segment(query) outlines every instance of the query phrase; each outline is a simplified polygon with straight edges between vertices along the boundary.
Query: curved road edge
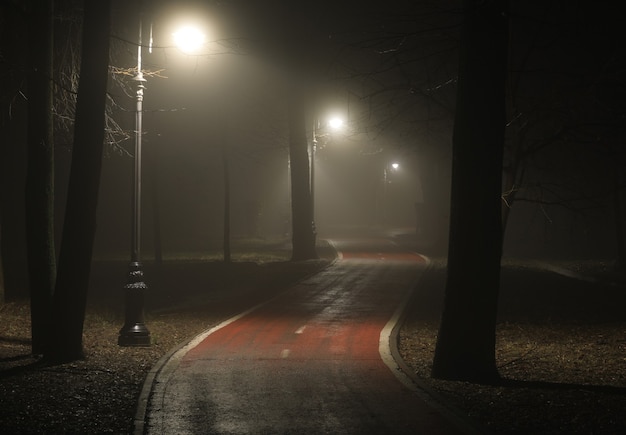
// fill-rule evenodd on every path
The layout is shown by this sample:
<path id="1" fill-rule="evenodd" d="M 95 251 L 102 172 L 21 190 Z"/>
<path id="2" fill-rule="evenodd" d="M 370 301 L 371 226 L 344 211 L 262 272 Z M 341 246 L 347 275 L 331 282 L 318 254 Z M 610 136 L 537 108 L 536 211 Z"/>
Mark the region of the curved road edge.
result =
<path id="1" fill-rule="evenodd" d="M 444 398 L 425 384 L 404 361 L 400 355 L 398 348 L 398 335 L 408 313 L 407 309 L 423 273 L 427 271 L 431 264 L 430 259 L 422 254 L 417 254 L 424 258 L 427 265 L 423 272 L 417 276 L 403 300 L 398 306 L 392 316 L 381 331 L 379 339 L 379 353 L 383 361 L 398 380 L 407 388 L 416 394 L 422 400 L 442 415 L 463 432 L 469 435 L 477 435 L 485 432 L 478 430 L 475 426 L 461 411 L 446 404 Z M 143 435 L 146 430 L 148 404 L 154 405 L 151 401 L 161 390 L 167 386 L 167 380 L 186 354 L 208 336 L 267 304 L 281 293 L 261 303 L 227 319 L 187 340 L 171 350 L 160 358 L 146 375 L 137 403 L 132 432 L 135 435 Z M 329 265 L 342 258 L 341 252 L 330 242 L 337 255 L 335 259 Z"/>
<path id="2" fill-rule="evenodd" d="M 268 302 L 263 302 L 204 331 L 194 337 L 190 340 L 174 348 L 159 359 L 148 373 L 144 381 L 137 404 L 137 408 L 133 424 L 133 435 L 143 435 L 145 432 L 145 428 L 148 404 L 153 396 L 159 389 L 157 385 L 157 378 L 164 378 L 161 383 L 165 385 L 169 376 L 178 366 L 180 362 L 187 352 L 192 349 L 209 335 L 257 309 Z"/>
<path id="3" fill-rule="evenodd" d="M 462 411 L 446 403 L 445 399 L 437 392 L 426 385 L 404 361 L 398 349 L 399 333 L 408 313 L 408 308 L 423 275 L 431 266 L 431 260 L 422 254 L 418 254 L 425 259 L 427 265 L 423 272 L 416 278 L 407 294 L 381 332 L 379 342 L 379 352 L 383 361 L 399 381 L 406 387 L 412 391 L 422 400 L 442 415 L 461 431 L 469 435 L 476 435 L 485 434 L 484 430 L 479 429 Z"/>
<path id="4" fill-rule="evenodd" d="M 184 356 L 199 343 L 203 341 L 206 337 L 222 328 L 267 304 L 290 289 L 286 289 L 267 300 L 260 303 L 205 330 L 176 346 L 160 358 L 153 366 L 147 374 L 144 380 L 137 402 L 135 415 L 133 420 L 132 431 L 132 435 L 144 435 L 146 430 L 146 422 L 148 406 L 152 398 L 158 390 L 158 377 L 168 377 L 178 366 Z M 328 263 L 325 267 L 312 274 L 313 275 L 331 266 L 340 258 L 336 249 L 331 245 L 336 254 L 334 259 Z M 302 278 L 301 281 L 308 279 L 311 275 Z M 167 384 L 165 380 L 162 384 Z"/>

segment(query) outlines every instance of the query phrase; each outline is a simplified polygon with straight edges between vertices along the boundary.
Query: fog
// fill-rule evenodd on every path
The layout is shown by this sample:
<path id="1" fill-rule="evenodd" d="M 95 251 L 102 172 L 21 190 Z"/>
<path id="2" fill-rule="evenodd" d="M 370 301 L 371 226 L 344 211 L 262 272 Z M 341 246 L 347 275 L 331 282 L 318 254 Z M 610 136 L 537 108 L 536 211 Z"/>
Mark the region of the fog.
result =
<path id="1" fill-rule="evenodd" d="M 144 69 L 159 73 L 147 76 L 144 106 L 142 217 L 142 243 L 148 259 L 159 236 L 164 254 L 219 249 L 223 229 L 224 195 L 224 158 L 229 162 L 232 237 L 289 237 L 291 209 L 288 145 L 286 67 L 272 31 L 266 39 L 258 37 L 281 18 L 261 9 L 222 8 L 214 6 L 197 10 L 195 18 L 210 25 L 209 42 L 200 55 L 185 55 L 164 41 L 178 15 L 168 9 L 159 9 L 152 15 L 155 43 L 152 53 L 144 52 Z M 373 48 L 355 41 L 363 36 L 354 29 L 374 29 L 372 22 L 385 19 L 402 29 L 404 25 L 392 14 L 378 17 L 363 8 L 342 32 L 339 21 L 350 12 L 340 9 L 336 15 L 316 13 L 316 18 L 326 19 L 302 42 L 301 78 L 313 90 L 307 114 L 308 136 L 312 141 L 314 123 L 320 122 L 318 147 L 315 157 L 315 223 L 320 237 L 356 228 L 402 228 L 415 234 L 421 247 L 445 254 L 449 198 L 450 168 L 456 61 L 455 44 L 434 38 L 424 49 L 420 40 L 412 42 L 418 52 L 427 54 L 421 64 L 396 59 L 393 66 L 381 46 L 392 47 L 393 40 L 380 39 Z M 608 181 L 602 177 L 605 160 L 587 174 L 587 193 L 570 195 L 571 184 L 551 188 L 552 199 L 526 190 L 526 197 L 541 201 L 524 201 L 514 204 L 505 235 L 505 256 L 615 256 L 614 229 L 610 195 L 599 193 L 607 190 Z M 109 148 L 104 162 L 100 194 L 96 255 L 121 254 L 129 248 L 133 137 L 117 145 L 125 151 Z M 567 157 L 562 144 L 557 144 L 550 153 L 536 156 L 529 185 L 560 184 L 581 174 L 577 159 Z M 120 3 L 115 33 L 119 37 L 112 58 L 121 67 L 132 68 L 136 59 L 132 43 L 136 38 L 135 16 Z M 126 81 L 127 91 L 112 83 L 110 92 L 120 109 L 114 113 L 123 129 L 132 133 L 134 127 L 132 82 Z M 341 113 L 345 124 L 340 131 L 326 131 L 325 118 L 331 112 Z M 553 198 L 594 196 L 594 207 Z M 543 127 L 532 133 L 538 137 L 550 129 Z M 325 31 L 328 35 L 320 42 L 315 38 Z M 416 11 L 416 23 L 424 20 Z M 295 18 L 290 26 L 302 23 Z M 389 165 L 398 162 L 397 171 Z"/>

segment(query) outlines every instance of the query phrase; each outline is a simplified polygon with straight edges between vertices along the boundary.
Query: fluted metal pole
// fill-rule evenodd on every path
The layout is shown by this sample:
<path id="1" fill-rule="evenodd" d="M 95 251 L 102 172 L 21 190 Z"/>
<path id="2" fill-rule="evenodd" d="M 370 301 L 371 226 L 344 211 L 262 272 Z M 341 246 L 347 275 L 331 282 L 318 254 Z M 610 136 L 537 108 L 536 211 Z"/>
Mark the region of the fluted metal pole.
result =
<path id="1" fill-rule="evenodd" d="M 134 78 L 137 87 L 136 96 L 136 110 L 135 149 L 133 183 L 132 206 L 131 241 L 131 250 L 128 281 L 124 288 L 125 292 L 125 322 L 118 335 L 118 345 L 124 346 L 147 347 L 151 345 L 150 333 L 144 322 L 144 297 L 147 287 L 143 277 L 143 267 L 141 261 L 141 194 L 142 164 L 141 160 L 142 150 L 142 126 L 143 100 L 146 80 L 143 76 L 142 69 L 142 23 L 140 18 L 139 26 L 137 74 Z"/>

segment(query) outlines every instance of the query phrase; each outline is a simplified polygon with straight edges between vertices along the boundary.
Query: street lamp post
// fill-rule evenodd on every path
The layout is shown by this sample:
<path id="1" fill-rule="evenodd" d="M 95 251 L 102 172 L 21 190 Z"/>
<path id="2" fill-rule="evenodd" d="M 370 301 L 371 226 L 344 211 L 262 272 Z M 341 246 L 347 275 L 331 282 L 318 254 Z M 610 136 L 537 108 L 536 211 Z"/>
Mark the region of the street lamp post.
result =
<path id="1" fill-rule="evenodd" d="M 128 282 L 125 286 L 125 323 L 119 332 L 118 346 L 150 347 L 151 343 L 150 333 L 144 322 L 144 295 L 148 287 L 143 278 L 143 267 L 141 261 L 141 220 L 142 140 L 142 128 L 143 100 L 146 80 L 142 70 L 142 22 L 140 18 L 139 25 L 137 60 L 137 72 L 133 80 L 136 84 L 135 150 L 133 180 L 132 203 L 131 248 Z M 204 34 L 199 30 L 188 25 L 173 35 L 177 45 L 183 52 L 190 54 L 200 48 L 205 40 Z M 149 43 L 151 48 L 152 36 Z"/>
<path id="2" fill-rule="evenodd" d="M 143 267 L 141 261 L 141 211 L 142 133 L 143 98 L 146 80 L 143 75 L 142 68 L 142 24 L 140 19 L 139 30 L 137 64 L 137 74 L 133 79 L 136 83 L 136 104 L 134 162 L 132 200 L 131 249 L 128 280 L 125 286 L 125 322 L 119 333 L 118 340 L 118 345 L 123 346 L 148 347 L 151 343 L 150 333 L 144 322 L 144 296 L 147 286 L 143 278 Z"/>

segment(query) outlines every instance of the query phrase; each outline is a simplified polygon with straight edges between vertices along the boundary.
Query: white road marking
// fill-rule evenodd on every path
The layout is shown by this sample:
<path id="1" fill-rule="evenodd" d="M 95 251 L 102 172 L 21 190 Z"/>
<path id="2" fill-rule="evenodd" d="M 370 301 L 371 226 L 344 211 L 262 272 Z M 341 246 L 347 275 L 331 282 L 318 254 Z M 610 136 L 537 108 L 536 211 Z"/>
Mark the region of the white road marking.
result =
<path id="1" fill-rule="evenodd" d="M 306 328 L 306 325 L 304 325 L 302 326 L 295 331 L 295 334 L 302 334 Z"/>
<path id="2" fill-rule="evenodd" d="M 287 358 L 289 356 L 290 352 L 290 350 L 288 349 L 284 349 L 281 353 L 281 358 Z"/>

